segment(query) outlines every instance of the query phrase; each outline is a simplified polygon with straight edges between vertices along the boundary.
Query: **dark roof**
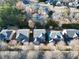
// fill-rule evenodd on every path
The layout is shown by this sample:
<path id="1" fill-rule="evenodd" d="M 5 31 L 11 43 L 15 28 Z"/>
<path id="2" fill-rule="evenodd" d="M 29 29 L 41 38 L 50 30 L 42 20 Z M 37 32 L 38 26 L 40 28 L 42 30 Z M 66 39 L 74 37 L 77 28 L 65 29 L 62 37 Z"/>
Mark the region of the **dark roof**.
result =
<path id="1" fill-rule="evenodd" d="M 10 35 L 11 37 L 12 31 L 6 31 L 7 35 L 7 39 L 9 39 Z"/>
<path id="2" fill-rule="evenodd" d="M 79 38 L 79 32 L 76 33 Z"/>
<path id="3" fill-rule="evenodd" d="M 2 40 L 6 39 L 6 36 L 4 34 L 0 33 L 0 40 Z"/>
<path id="4" fill-rule="evenodd" d="M 18 37 L 16 39 L 19 41 L 24 41 L 22 40 L 27 41 L 28 41 L 28 37 L 21 33 L 20 33 Z"/>

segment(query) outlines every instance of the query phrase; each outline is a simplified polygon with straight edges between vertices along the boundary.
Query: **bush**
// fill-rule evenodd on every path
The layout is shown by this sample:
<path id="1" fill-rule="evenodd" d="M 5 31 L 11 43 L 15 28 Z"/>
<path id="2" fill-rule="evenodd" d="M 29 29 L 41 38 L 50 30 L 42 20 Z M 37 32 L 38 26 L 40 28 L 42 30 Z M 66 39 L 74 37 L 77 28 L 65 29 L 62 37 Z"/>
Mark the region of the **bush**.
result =
<path id="1" fill-rule="evenodd" d="M 42 29 L 43 27 L 44 26 L 40 24 L 42 23 L 36 22 L 35 23 L 35 28 L 38 29 Z"/>
<path id="2" fill-rule="evenodd" d="M 38 22 L 35 22 L 35 28 L 38 29 L 49 29 L 50 26 L 52 26 L 54 30 L 55 29 L 58 27 L 58 22 L 56 21 L 51 20 L 47 20 L 47 23 L 44 23 L 42 24 Z"/>
<path id="3" fill-rule="evenodd" d="M 72 23 L 74 24 L 64 24 L 63 23 L 62 28 L 67 29 L 79 29 L 79 24 L 78 24 Z"/>
<path id="4" fill-rule="evenodd" d="M 39 2 L 44 2 L 46 0 L 39 0 Z"/>
<path id="5" fill-rule="evenodd" d="M 45 28 L 47 29 L 51 26 L 54 28 L 52 29 L 56 29 L 57 28 L 59 23 L 57 21 L 49 20 L 48 20 L 46 25 L 45 23 Z"/>

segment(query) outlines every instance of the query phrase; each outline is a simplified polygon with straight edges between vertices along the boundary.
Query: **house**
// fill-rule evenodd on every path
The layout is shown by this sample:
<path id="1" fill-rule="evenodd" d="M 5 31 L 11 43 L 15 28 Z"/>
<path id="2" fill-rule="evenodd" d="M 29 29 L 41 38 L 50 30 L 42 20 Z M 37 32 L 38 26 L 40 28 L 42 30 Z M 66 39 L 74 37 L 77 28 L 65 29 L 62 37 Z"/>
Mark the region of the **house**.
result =
<path id="1" fill-rule="evenodd" d="M 45 29 L 34 29 L 34 36 L 35 40 L 34 38 L 34 43 L 37 44 L 44 43 L 45 41 L 45 33 L 46 33 Z"/>
<path id="2" fill-rule="evenodd" d="M 22 43 L 28 41 L 29 41 L 29 29 L 19 29 L 18 31 L 17 29 L 16 36 L 16 40 Z"/>
<path id="3" fill-rule="evenodd" d="M 4 34 L 0 33 L 0 40 L 5 40 L 6 38 L 6 36 Z"/>
<path id="4" fill-rule="evenodd" d="M 56 44 L 63 39 L 61 32 L 62 31 L 51 31 L 51 37 L 50 35 L 51 39 L 51 40 L 48 41 L 50 42 L 54 42 L 54 44 Z"/>
<path id="5" fill-rule="evenodd" d="M 12 37 L 15 32 L 16 31 L 12 30 L 5 29 L 0 32 L 4 35 L 5 35 L 6 39 L 7 40 L 11 40 Z"/>
<path id="6" fill-rule="evenodd" d="M 75 29 L 65 29 L 67 33 L 68 36 L 72 38 L 73 38 L 74 34 L 78 32 L 79 32 L 79 30 Z"/>

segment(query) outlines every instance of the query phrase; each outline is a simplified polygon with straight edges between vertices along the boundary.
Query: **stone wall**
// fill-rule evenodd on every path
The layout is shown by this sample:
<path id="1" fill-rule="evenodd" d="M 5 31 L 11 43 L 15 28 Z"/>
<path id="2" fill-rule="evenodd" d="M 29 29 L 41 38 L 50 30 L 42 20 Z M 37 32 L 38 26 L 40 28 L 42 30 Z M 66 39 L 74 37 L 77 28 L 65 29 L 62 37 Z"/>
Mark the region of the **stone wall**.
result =
<path id="1" fill-rule="evenodd" d="M 78 56 L 79 58 L 79 52 L 77 51 L 60 51 L 62 52 L 58 51 L 0 51 L 0 59 L 79 59 Z"/>

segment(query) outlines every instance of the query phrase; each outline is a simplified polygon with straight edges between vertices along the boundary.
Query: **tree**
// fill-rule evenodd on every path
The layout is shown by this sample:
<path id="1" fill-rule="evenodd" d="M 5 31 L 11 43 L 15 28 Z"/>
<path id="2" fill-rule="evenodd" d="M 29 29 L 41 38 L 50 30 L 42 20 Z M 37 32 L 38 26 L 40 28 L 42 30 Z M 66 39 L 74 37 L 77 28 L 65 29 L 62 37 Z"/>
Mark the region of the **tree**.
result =
<path id="1" fill-rule="evenodd" d="M 0 17 L 0 27 L 4 25 L 3 21 Z"/>
<path id="2" fill-rule="evenodd" d="M 3 21 L 4 26 L 7 26 L 5 27 L 10 26 L 14 26 L 18 25 L 18 27 L 20 23 L 24 21 L 25 17 L 23 14 L 22 12 L 21 14 L 21 10 L 16 9 L 15 4 L 12 4 L 11 1 L 7 0 L 10 1 L 5 3 L 6 4 L 0 5 L 0 17 Z M 9 4 L 9 2 L 10 2 L 10 3 Z"/>

